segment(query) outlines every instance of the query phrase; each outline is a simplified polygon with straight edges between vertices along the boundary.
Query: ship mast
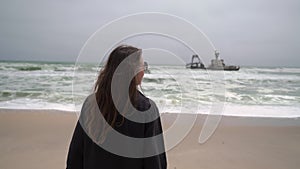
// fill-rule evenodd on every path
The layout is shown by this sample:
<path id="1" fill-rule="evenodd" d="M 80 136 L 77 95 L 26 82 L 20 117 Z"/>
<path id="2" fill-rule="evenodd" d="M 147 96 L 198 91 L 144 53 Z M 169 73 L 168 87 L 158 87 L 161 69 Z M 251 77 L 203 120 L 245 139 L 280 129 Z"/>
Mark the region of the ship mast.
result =
<path id="1" fill-rule="evenodd" d="M 215 50 L 215 55 L 217 61 L 220 53 L 218 50 L 217 50 Z"/>

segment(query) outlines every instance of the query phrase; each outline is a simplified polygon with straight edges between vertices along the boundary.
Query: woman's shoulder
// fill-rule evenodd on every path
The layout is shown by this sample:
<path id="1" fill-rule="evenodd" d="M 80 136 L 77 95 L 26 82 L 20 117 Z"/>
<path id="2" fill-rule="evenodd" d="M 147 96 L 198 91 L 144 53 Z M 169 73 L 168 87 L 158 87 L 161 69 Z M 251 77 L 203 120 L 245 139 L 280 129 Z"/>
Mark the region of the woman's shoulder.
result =
<path id="1" fill-rule="evenodd" d="M 143 111 L 147 110 L 152 106 L 153 106 L 157 107 L 154 101 L 147 97 L 142 93 L 139 90 L 138 92 L 138 105 L 137 109 Z"/>

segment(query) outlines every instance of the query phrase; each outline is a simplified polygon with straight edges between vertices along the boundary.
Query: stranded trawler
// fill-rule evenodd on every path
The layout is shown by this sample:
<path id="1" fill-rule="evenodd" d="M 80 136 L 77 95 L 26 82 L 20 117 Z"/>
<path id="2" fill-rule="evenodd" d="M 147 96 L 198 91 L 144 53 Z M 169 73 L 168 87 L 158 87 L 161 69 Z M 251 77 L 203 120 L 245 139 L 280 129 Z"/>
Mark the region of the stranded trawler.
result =
<path id="1" fill-rule="evenodd" d="M 225 65 L 224 61 L 223 59 L 219 59 L 219 54 L 221 54 L 217 51 L 215 51 L 215 56 L 216 58 L 211 60 L 211 64 L 206 68 L 202 62 L 201 61 L 198 55 L 193 55 L 192 58 L 192 62 L 187 64 L 186 63 L 186 68 L 197 69 L 201 69 L 218 70 L 233 71 L 237 71 L 241 68 L 238 66 L 228 65 L 230 66 Z"/>

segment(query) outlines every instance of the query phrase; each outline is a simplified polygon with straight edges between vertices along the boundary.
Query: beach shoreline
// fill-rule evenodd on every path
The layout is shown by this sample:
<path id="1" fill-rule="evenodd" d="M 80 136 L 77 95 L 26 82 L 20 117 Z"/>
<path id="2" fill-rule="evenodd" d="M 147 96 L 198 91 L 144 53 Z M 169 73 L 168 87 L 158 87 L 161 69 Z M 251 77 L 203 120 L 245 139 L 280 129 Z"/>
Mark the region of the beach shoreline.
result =
<path id="1" fill-rule="evenodd" d="M 198 115 L 195 124 L 190 132 L 184 140 L 174 148 L 167 152 L 168 160 L 168 168 L 172 169 L 189 168 L 241 168 L 245 169 L 262 168 L 284 168 L 295 169 L 299 167 L 300 163 L 299 159 L 300 155 L 300 118 L 294 118 L 238 117 L 223 116 L 218 127 L 215 132 L 205 144 L 198 144 L 198 138 L 207 115 Z M 16 169 L 20 168 L 24 169 L 47 168 L 65 168 L 68 149 L 75 125 L 77 121 L 77 116 L 75 112 L 52 110 L 46 110 L 0 109 L 0 168 L 7 169 L 11 168 Z M 164 131 L 171 125 L 176 117 L 177 113 L 164 113 L 161 115 Z"/>

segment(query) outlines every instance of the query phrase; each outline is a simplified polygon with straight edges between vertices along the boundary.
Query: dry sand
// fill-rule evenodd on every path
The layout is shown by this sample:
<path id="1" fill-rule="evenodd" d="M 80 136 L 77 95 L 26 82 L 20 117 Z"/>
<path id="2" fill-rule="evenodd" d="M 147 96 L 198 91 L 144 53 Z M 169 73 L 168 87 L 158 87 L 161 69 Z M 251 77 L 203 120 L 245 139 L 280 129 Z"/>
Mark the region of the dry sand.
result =
<path id="1" fill-rule="evenodd" d="M 200 144 L 197 142 L 201 128 L 205 119 L 206 115 L 199 115 L 195 125 L 187 137 L 178 145 L 173 149 L 167 152 L 168 162 L 168 168 L 173 169 L 233 169 L 298 169 L 300 165 L 300 119 L 235 117 L 223 117 L 221 123 L 212 137 L 204 144 Z M 48 110 L 10 110 L 0 109 L 0 169 L 48 169 L 65 168 L 67 152 L 70 141 L 75 125 L 77 121 L 77 117 L 74 113 Z M 162 116 L 164 129 L 168 127 L 176 117 L 176 114 L 165 114 Z"/>

